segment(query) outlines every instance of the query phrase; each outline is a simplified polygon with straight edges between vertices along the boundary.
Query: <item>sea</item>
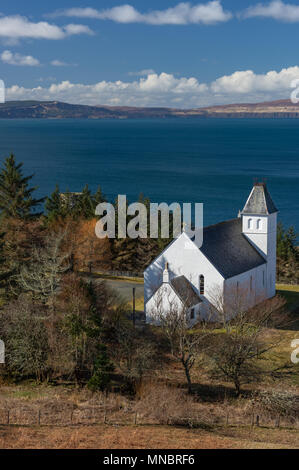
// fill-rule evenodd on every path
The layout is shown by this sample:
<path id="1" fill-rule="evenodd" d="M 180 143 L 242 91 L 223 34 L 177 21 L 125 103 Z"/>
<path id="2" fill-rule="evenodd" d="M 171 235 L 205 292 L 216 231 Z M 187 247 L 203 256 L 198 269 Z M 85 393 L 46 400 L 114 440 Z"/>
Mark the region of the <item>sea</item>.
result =
<path id="1" fill-rule="evenodd" d="M 23 163 L 24 174 L 34 174 L 33 183 L 38 186 L 37 196 L 51 195 L 57 183 L 62 191 L 81 191 L 86 183 L 94 192 L 99 185 L 108 200 L 114 200 L 118 194 L 126 195 L 129 202 L 135 202 L 141 192 L 155 202 L 204 203 L 204 226 L 235 217 L 243 207 L 255 180 L 266 181 L 272 198 L 279 210 L 279 218 L 287 227 L 293 225 L 299 232 L 299 120 L 285 119 L 171 119 L 108 120 L 78 120 L 74 119 L 52 120 L 0 120 L 0 163 L 12 152 L 18 161 Z"/>

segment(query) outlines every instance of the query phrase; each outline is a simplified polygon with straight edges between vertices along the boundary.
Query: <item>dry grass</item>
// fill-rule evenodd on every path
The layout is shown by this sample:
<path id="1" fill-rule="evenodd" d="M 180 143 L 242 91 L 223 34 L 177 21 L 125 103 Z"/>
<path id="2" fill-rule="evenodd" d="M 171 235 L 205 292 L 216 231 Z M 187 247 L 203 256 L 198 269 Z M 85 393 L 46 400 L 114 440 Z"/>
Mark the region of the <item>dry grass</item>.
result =
<path id="1" fill-rule="evenodd" d="M 261 428 L 252 430 L 248 428 L 228 428 L 213 433 L 203 430 L 161 426 L 110 426 L 98 425 L 90 427 L 84 426 L 59 428 L 55 427 L 48 428 L 0 427 L 0 447 L 4 449 L 102 449 L 219 449 L 224 448 L 230 449 L 281 448 L 299 448 L 298 432 L 283 430 L 278 431 Z"/>
<path id="2" fill-rule="evenodd" d="M 249 401 L 244 399 L 204 402 L 186 394 L 184 390 L 160 385 L 149 384 L 144 388 L 139 390 L 139 400 L 133 401 L 116 394 L 110 394 L 107 400 L 103 394 L 93 395 L 85 390 L 65 389 L 65 387 L 42 387 L 38 394 L 36 387 L 23 386 L 19 387 L 18 394 L 14 393 L 18 387 L 9 386 L 2 388 L 1 406 L 9 406 L 11 414 L 11 426 L 0 425 L 0 448 L 7 448 L 104 449 L 142 448 L 147 449 L 163 448 L 178 449 L 255 448 L 299 448 L 299 437 L 298 426 L 291 429 L 288 420 L 281 420 L 282 429 L 274 429 L 275 420 L 261 415 L 260 428 L 250 426 L 252 415 L 252 408 Z M 41 425 L 37 425 L 38 409 L 43 410 Z M 106 426 L 104 422 L 104 406 L 108 409 Z M 69 421 L 71 411 L 74 419 Z M 137 425 L 133 424 L 137 416 Z M 5 414 L 2 422 L 5 422 Z"/>
<path id="3" fill-rule="evenodd" d="M 299 423 L 292 423 L 286 418 L 281 418 L 281 429 L 275 429 L 275 416 L 260 415 L 260 427 L 251 427 L 253 411 L 250 400 L 246 399 L 246 394 L 238 400 L 234 399 L 231 385 L 211 381 L 207 368 L 194 368 L 193 373 L 194 388 L 198 393 L 197 398 L 189 397 L 182 386 L 186 381 L 181 365 L 170 359 L 157 373 L 154 383 L 146 383 L 139 391 L 138 400 L 133 401 L 118 394 L 110 394 L 107 401 L 103 394 L 92 394 L 87 389 L 77 390 L 72 386 L 37 386 L 33 383 L 16 384 L 0 384 L 0 423 L 5 421 L 5 414 L 1 417 L 1 410 L 11 409 L 11 426 L 0 426 L 0 448 L 73 448 L 110 449 L 137 448 L 152 449 L 167 448 L 172 449 L 263 448 L 299 448 Z M 265 341 L 272 341 L 283 337 L 275 349 L 269 353 L 269 358 L 275 366 L 290 363 L 291 341 L 298 337 L 297 323 L 291 328 L 265 331 Z M 276 384 L 283 389 L 292 385 L 299 396 L 299 382 L 298 365 L 284 378 L 279 379 Z M 277 286 L 287 295 L 294 306 L 298 299 L 299 286 Z M 271 389 L 274 383 L 270 379 L 259 385 L 255 384 L 246 387 L 247 391 L 259 388 Z M 41 426 L 37 425 L 38 410 L 43 409 Z M 108 410 L 106 426 L 103 419 L 105 406 Z M 137 411 L 138 425 L 134 426 L 134 418 Z M 162 381 L 166 381 L 171 387 L 161 386 Z M 294 318 L 298 311 L 294 308 Z"/>
<path id="4" fill-rule="evenodd" d="M 295 285 L 287 284 L 277 284 L 276 287 L 276 289 L 282 291 L 286 291 L 299 292 L 299 285 L 293 284 Z"/>

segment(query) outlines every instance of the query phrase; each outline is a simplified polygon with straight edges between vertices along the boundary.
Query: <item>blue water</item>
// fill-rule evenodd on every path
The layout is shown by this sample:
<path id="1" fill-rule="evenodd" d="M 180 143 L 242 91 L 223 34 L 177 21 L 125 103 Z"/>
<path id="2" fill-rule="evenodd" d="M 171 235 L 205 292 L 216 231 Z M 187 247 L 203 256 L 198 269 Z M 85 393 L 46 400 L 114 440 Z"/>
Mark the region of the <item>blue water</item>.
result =
<path id="1" fill-rule="evenodd" d="M 161 119 L 153 120 L 0 120 L 0 152 L 1 162 L 10 152 L 14 152 L 18 160 L 23 161 L 25 173 L 35 173 L 34 182 L 39 186 L 38 195 L 46 195 L 52 192 L 57 182 L 62 190 L 80 191 L 87 182 L 94 191 L 100 184 L 105 195 L 112 200 L 118 194 L 126 194 L 130 201 L 135 201 L 141 191 L 154 202 L 204 202 L 204 225 L 235 217 L 243 206 L 251 189 L 254 178 L 266 178 L 271 195 L 280 211 L 280 218 L 287 225 L 294 225 L 299 231 L 299 120 L 240 120 Z"/>

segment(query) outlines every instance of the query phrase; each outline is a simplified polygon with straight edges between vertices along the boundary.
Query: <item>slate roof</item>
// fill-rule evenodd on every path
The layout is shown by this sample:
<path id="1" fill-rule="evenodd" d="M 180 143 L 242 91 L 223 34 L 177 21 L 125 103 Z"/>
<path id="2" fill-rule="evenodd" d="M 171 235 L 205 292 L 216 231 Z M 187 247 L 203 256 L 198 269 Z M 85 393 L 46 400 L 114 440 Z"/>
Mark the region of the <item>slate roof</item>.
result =
<path id="1" fill-rule="evenodd" d="M 251 192 L 243 210 L 241 213 L 244 214 L 268 215 L 274 213 L 278 211 L 274 204 L 268 191 L 267 187 L 265 183 L 256 183 L 253 188 Z"/>
<path id="2" fill-rule="evenodd" d="M 199 249 L 209 260 L 225 279 L 227 279 L 250 270 L 266 263 L 266 261 L 251 244 L 242 232 L 242 219 L 238 218 L 203 228 L 203 244 Z"/>
<path id="3" fill-rule="evenodd" d="M 182 301 L 187 304 L 189 308 L 202 302 L 200 298 L 194 290 L 192 286 L 185 276 L 181 275 L 183 276 L 176 277 L 172 279 L 170 283 L 174 290 Z"/>

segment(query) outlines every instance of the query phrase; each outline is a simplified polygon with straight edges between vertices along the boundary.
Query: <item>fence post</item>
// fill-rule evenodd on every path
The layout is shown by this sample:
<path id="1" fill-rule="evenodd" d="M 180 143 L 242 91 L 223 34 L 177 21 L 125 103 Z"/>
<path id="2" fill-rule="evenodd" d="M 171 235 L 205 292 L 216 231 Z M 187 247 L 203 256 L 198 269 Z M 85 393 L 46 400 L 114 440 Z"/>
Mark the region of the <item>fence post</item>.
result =
<path id="1" fill-rule="evenodd" d="M 8 408 L 7 415 L 7 425 L 11 424 L 10 423 L 10 411 Z"/>
<path id="2" fill-rule="evenodd" d="M 227 411 L 226 416 L 226 426 L 228 426 L 229 422 L 229 411 Z"/>
<path id="3" fill-rule="evenodd" d="M 276 428 L 280 428 L 280 416 L 277 416 L 276 420 L 275 425 Z"/>
<path id="4" fill-rule="evenodd" d="M 132 291 L 133 297 L 133 315 L 132 317 L 133 323 L 134 328 L 136 324 L 136 289 L 137 288 L 133 287 L 133 293 Z"/>
<path id="5" fill-rule="evenodd" d="M 41 417 L 41 412 L 39 408 L 38 413 L 38 424 L 40 427 Z"/>
<path id="6" fill-rule="evenodd" d="M 104 424 L 107 424 L 107 410 L 105 405 L 104 414 Z"/>
<path id="7" fill-rule="evenodd" d="M 258 414 L 256 417 L 256 426 L 259 427 L 260 425 L 260 417 Z"/>
<path id="8" fill-rule="evenodd" d="M 136 410 L 134 418 L 134 424 L 137 425 L 138 417 L 138 413 Z"/>

